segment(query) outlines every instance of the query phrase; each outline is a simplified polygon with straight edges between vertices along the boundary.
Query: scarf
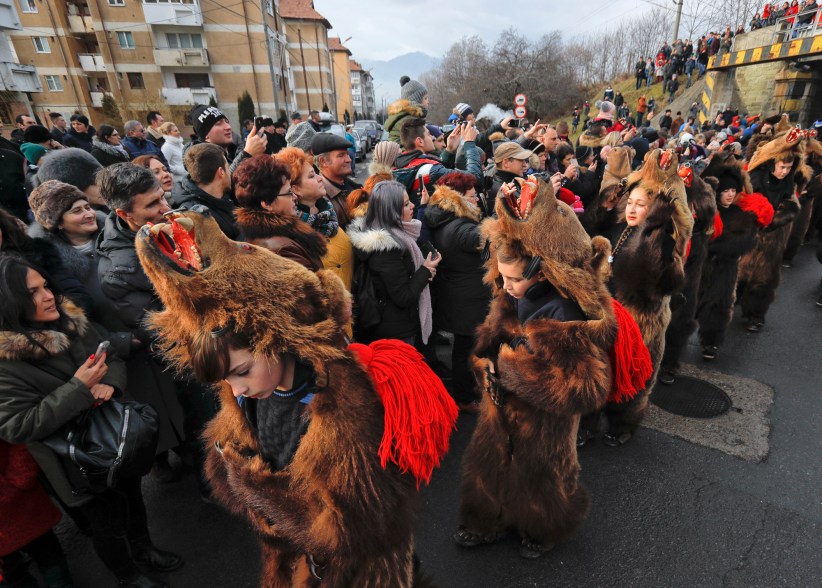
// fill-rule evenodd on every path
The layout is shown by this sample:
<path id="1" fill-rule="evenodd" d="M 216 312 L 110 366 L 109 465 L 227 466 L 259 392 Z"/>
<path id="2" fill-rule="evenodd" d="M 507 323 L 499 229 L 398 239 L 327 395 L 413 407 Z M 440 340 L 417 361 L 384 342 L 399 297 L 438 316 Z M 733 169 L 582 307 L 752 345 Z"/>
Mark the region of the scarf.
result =
<path id="1" fill-rule="evenodd" d="M 421 229 L 421 220 L 413 219 L 415 220 L 401 222 L 401 229 L 391 229 L 391 233 L 394 238 L 410 252 L 416 271 L 422 266 L 424 259 L 423 255 L 416 242 L 420 235 Z M 422 339 L 423 344 L 427 344 L 430 335 L 432 331 L 432 307 L 430 289 L 427 283 L 420 295 L 418 307 Z"/>
<path id="2" fill-rule="evenodd" d="M 115 145 L 107 143 L 94 136 L 92 139 L 93 146 L 110 155 L 125 157 L 125 161 L 129 161 L 131 159 L 128 153 L 122 145 Z"/>
<path id="3" fill-rule="evenodd" d="M 319 198 L 315 204 L 318 209 L 318 214 L 310 214 L 308 207 L 302 204 L 298 204 L 298 217 L 302 220 L 310 225 L 315 230 L 329 238 L 335 236 L 339 228 L 339 224 L 335 210 L 329 201 L 324 198 Z"/>
<path id="4" fill-rule="evenodd" d="M 160 135 L 164 140 L 171 145 L 179 146 L 183 146 L 183 137 L 175 137 L 171 135 Z"/>

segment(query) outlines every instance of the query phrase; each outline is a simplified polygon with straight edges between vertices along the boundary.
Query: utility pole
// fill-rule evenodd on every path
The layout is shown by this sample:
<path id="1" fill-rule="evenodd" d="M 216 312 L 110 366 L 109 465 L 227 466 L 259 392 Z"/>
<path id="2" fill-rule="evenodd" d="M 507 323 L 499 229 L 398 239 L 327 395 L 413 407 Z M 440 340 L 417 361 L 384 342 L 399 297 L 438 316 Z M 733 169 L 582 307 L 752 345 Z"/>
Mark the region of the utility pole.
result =
<path id="1" fill-rule="evenodd" d="M 677 9 L 674 26 L 674 30 L 672 42 L 674 44 L 679 37 L 679 30 L 684 0 L 673 0 L 676 5 L 677 3 Z"/>
<path id="2" fill-rule="evenodd" d="M 298 28 L 298 38 L 302 65 L 306 99 L 309 113 L 310 115 L 311 109 L 310 98 L 308 84 L 303 46 L 301 34 L 301 30 Z"/>

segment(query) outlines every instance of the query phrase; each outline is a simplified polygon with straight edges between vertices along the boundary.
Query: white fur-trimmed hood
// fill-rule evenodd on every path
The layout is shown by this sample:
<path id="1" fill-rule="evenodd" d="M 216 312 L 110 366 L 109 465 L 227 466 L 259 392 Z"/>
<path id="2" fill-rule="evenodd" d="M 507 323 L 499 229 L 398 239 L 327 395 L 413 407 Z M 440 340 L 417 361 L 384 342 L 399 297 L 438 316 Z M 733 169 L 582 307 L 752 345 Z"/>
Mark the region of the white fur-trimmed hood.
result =
<path id="1" fill-rule="evenodd" d="M 353 247 L 359 251 L 369 254 L 397 249 L 402 249 L 402 245 L 391 235 L 390 231 L 383 229 L 365 229 L 365 217 L 361 217 L 354 220 L 346 230 L 348 236 Z"/>

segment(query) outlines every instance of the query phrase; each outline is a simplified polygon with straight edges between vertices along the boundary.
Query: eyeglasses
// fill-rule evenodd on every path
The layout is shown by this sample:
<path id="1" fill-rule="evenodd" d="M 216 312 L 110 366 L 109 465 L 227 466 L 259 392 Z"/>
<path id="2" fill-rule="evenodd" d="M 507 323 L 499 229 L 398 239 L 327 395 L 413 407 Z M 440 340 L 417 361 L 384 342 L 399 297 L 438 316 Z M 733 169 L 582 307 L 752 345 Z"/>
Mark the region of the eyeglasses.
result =
<path id="1" fill-rule="evenodd" d="M 282 193 L 277 194 L 278 197 L 289 197 L 293 196 L 293 192 L 294 191 L 290 190 L 288 192 Z"/>

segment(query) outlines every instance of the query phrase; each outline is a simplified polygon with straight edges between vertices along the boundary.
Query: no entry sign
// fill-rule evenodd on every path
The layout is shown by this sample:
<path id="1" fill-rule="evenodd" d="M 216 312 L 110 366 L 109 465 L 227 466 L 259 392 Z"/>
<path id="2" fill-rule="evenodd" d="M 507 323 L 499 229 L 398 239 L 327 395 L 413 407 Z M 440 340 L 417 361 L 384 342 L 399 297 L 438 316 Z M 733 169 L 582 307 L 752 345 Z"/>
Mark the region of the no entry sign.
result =
<path id="1" fill-rule="evenodd" d="M 527 109 L 523 106 L 518 106 L 514 109 L 514 113 L 517 118 L 525 118 L 527 114 Z"/>
<path id="2" fill-rule="evenodd" d="M 527 103 L 527 98 L 525 94 L 520 93 L 515 96 L 514 100 L 515 106 L 525 106 Z"/>

